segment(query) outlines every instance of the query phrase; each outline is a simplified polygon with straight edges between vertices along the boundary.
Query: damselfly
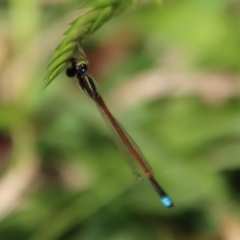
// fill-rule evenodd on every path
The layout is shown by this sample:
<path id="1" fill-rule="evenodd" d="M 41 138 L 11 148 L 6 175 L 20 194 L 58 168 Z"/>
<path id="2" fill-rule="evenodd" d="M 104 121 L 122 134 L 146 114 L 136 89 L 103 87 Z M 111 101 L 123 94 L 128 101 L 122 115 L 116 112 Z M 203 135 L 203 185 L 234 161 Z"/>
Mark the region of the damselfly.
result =
<path id="1" fill-rule="evenodd" d="M 167 207 L 172 207 L 173 203 L 171 199 L 157 182 L 154 177 L 150 167 L 145 158 L 136 144 L 114 117 L 108 109 L 106 105 L 98 91 L 93 79 L 87 73 L 88 64 L 86 60 L 81 61 L 75 58 L 71 58 L 70 61 L 71 67 L 67 68 L 66 73 L 68 77 L 77 77 L 79 84 L 85 93 L 94 101 L 98 108 L 103 118 L 109 126 L 112 131 L 116 141 L 120 149 L 125 156 L 132 171 L 135 176 L 141 179 L 141 176 L 135 167 L 135 163 L 138 163 L 147 178 L 151 184 L 158 194 L 163 205 Z M 83 59 L 84 59 L 83 51 L 81 53 Z"/>

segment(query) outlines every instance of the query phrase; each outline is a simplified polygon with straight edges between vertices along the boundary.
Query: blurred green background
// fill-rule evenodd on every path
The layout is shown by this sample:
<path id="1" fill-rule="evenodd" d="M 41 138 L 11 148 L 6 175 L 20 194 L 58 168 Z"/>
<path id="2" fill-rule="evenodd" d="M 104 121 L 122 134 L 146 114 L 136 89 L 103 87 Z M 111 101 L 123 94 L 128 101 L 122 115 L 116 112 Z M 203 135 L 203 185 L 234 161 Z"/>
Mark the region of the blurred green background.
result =
<path id="1" fill-rule="evenodd" d="M 147 181 L 136 181 L 129 169 L 93 103 L 81 90 L 75 81 L 62 74 L 41 93 L 41 88 L 47 63 L 68 28 L 68 24 L 81 14 L 75 10 L 81 1 L 45 0 L 1 0 L 0 5 L 0 229 L 0 240 L 78 240 L 240 240 L 240 84 L 239 80 L 240 64 L 240 2 L 236 0 L 164 0 L 160 3 L 147 1 L 109 21 L 84 43 L 83 47 L 90 61 L 90 73 L 96 79 L 102 95 L 110 109 L 139 145 L 152 167 L 159 182 L 174 200 L 175 208 L 165 209 Z"/>

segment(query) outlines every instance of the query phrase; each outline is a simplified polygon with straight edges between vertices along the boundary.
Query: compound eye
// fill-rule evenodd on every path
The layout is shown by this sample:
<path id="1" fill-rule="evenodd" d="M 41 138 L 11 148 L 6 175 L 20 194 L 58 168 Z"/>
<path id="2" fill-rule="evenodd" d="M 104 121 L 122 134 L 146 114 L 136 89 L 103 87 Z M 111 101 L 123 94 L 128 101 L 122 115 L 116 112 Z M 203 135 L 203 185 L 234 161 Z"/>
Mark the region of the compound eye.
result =
<path id="1" fill-rule="evenodd" d="M 67 68 L 66 71 L 66 75 L 71 78 L 72 77 L 74 77 L 76 73 L 76 69 L 72 67 L 73 68 Z"/>
<path id="2" fill-rule="evenodd" d="M 87 69 L 88 68 L 86 64 L 80 64 L 79 68 L 81 73 L 84 74 L 86 73 Z"/>

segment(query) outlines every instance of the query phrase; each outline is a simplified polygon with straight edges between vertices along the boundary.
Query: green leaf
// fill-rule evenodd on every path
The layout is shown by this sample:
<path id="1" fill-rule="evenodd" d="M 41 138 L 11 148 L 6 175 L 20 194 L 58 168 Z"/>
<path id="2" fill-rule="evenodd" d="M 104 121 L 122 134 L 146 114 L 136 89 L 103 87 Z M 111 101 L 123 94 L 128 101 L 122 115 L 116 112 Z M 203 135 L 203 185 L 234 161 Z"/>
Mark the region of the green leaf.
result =
<path id="1" fill-rule="evenodd" d="M 56 49 L 54 53 L 47 66 L 47 71 L 46 75 L 44 79 L 43 89 L 45 89 L 58 75 L 66 66 L 70 58 L 74 56 L 79 49 L 81 58 L 86 59 L 83 51 L 80 47 L 80 45 L 89 35 L 93 33 L 107 21 L 111 18 L 117 15 L 129 7 L 137 1 L 121 0 L 89 0 L 84 6 L 84 8 L 92 8 L 88 12 L 81 16 L 71 23 L 71 27 L 64 33 L 65 37 L 63 41 L 59 45 Z"/>

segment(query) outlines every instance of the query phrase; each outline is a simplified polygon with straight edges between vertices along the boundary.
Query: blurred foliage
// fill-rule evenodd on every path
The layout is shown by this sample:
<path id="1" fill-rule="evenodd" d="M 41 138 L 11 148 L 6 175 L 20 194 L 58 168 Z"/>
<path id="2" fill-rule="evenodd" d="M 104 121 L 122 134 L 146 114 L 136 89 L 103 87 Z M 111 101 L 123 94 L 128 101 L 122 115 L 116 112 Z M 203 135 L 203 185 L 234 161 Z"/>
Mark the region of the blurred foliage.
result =
<path id="1" fill-rule="evenodd" d="M 141 1 L 134 9 L 130 9 L 105 24 L 82 45 L 90 62 L 89 72 L 95 77 L 106 103 L 122 124 L 138 143 L 153 169 L 157 179 L 173 199 L 175 204 L 173 209 L 164 209 L 148 182 L 135 180 L 124 161 L 93 103 L 87 98 L 74 81 L 70 80 L 63 74 L 44 91 L 39 94 L 47 63 L 55 49 L 61 41 L 61 36 L 68 28 L 68 24 L 79 16 L 78 12 L 72 11 L 82 4 L 80 0 L 62 1 L 45 0 L 39 1 L 28 1 L 6 0 L 0 2 L 0 132 L 0 170 L 1 174 L 0 189 L 0 239 L 63 240 L 92 239 L 127 240 L 225 240 L 240 239 L 240 124 L 239 76 L 240 72 L 240 3 L 236 0 L 225 0 Z"/>

